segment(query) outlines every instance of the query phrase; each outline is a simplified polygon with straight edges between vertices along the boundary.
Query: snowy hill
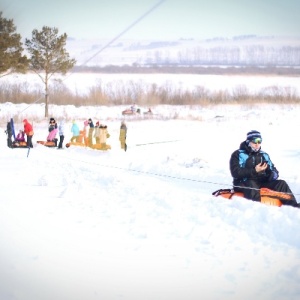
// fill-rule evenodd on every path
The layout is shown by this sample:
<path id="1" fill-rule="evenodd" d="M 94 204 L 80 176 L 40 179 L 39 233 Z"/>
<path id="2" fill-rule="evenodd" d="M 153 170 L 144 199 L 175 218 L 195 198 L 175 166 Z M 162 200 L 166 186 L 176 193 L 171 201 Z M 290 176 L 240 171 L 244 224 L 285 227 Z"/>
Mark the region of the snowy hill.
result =
<path id="1" fill-rule="evenodd" d="M 239 36 L 231 38 L 216 38 L 208 40 L 195 40 L 191 39 L 187 40 L 182 39 L 174 41 L 146 40 L 118 40 L 114 42 L 110 40 L 78 40 L 70 38 L 67 43 L 67 48 L 71 56 L 77 60 L 77 65 L 101 66 L 110 65 L 131 65 L 135 64 L 139 65 L 164 64 L 232 64 L 260 64 L 275 63 L 284 64 L 284 62 L 294 65 L 299 65 L 300 61 L 299 56 L 300 38 L 282 37 Z M 292 53 L 290 60 L 284 61 L 283 57 Z M 275 61 L 273 56 L 277 56 Z"/>
<path id="2" fill-rule="evenodd" d="M 27 149 L 10 149 L 6 147 L 6 136 L 3 129 L 0 136 L 1 145 L 0 158 L 2 169 L 0 192 L 0 298 L 19 300 L 90 300 L 94 299 L 163 300 L 233 299 L 298 300 L 300 296 L 300 210 L 292 207 L 272 207 L 238 198 L 227 200 L 213 197 L 210 193 L 220 188 L 227 188 L 232 184 L 228 167 L 229 156 L 245 138 L 246 132 L 252 129 L 260 130 L 263 137 L 263 149 L 269 152 L 283 179 L 287 180 L 298 200 L 300 196 L 299 158 L 300 141 L 295 136 L 295 129 L 299 127 L 299 106 L 245 106 L 233 105 L 193 109 L 192 114 L 198 113 L 198 119 L 193 121 L 186 118 L 189 114 L 188 107 L 157 107 L 153 110 L 170 115 L 180 114 L 178 119 L 126 119 L 128 127 L 128 152 L 121 150 L 118 138 L 120 119 L 114 117 L 121 111 L 118 106 L 99 111 L 92 107 L 73 108 L 61 106 L 51 106 L 51 112 L 58 120 L 68 112 L 81 126 L 86 118 L 92 117 L 94 121 L 101 120 L 106 123 L 111 136 L 108 141 L 112 149 L 106 152 L 76 146 L 61 150 L 52 149 L 36 144 L 36 140 L 46 138 L 48 120 L 34 121 L 34 147 L 29 154 Z M 1 111 L 11 117 L 34 119 L 43 114 L 43 105 L 33 105 L 24 110 L 24 106 L 0 104 Z M 66 142 L 71 138 L 69 119 L 65 128 Z M 23 125 L 16 122 L 16 130 Z"/>

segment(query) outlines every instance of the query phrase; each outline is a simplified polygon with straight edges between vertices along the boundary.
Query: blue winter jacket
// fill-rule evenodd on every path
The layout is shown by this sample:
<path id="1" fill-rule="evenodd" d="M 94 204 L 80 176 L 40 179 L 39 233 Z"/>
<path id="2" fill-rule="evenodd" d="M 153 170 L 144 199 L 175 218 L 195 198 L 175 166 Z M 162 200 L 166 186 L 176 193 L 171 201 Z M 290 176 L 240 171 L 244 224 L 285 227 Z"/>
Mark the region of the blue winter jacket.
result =
<path id="1" fill-rule="evenodd" d="M 78 125 L 75 123 L 74 122 L 71 128 L 71 132 L 73 133 L 73 136 L 79 136 L 80 132 Z"/>
<path id="2" fill-rule="evenodd" d="M 268 154 L 260 149 L 258 152 L 254 152 L 251 147 L 247 145 L 246 141 L 241 143 L 240 148 L 232 153 L 230 160 L 230 171 L 233 178 L 233 184 L 237 185 L 242 182 L 248 180 L 254 180 L 260 183 L 267 182 L 277 179 L 279 175 L 279 173 L 272 162 Z M 267 169 L 263 172 L 257 173 L 255 169 L 255 166 L 260 163 L 264 163 L 265 161 L 268 165 Z"/>

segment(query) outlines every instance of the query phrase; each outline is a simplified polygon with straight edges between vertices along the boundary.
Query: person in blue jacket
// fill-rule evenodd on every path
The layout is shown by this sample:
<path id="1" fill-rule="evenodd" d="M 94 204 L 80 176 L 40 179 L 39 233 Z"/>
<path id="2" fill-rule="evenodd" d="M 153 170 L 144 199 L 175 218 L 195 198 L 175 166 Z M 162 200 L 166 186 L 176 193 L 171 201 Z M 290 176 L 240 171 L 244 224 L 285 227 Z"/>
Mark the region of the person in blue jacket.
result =
<path id="1" fill-rule="evenodd" d="M 73 121 L 71 129 L 71 131 L 73 135 L 71 139 L 71 142 L 78 142 L 78 138 L 80 134 L 80 130 L 76 122 L 77 121 Z"/>
<path id="2" fill-rule="evenodd" d="M 261 149 L 262 137 L 260 131 L 253 130 L 249 132 L 248 131 L 246 140 L 241 143 L 239 149 L 233 152 L 230 159 L 230 171 L 233 178 L 233 182 L 234 190 L 237 191 L 243 192 L 245 198 L 255 201 L 260 201 L 260 188 L 266 188 L 291 195 L 291 200 L 281 200 L 282 204 L 291 205 L 296 207 L 300 207 L 287 183 L 283 180 L 279 179 L 279 173 L 275 166 L 272 162 L 269 155 Z"/>

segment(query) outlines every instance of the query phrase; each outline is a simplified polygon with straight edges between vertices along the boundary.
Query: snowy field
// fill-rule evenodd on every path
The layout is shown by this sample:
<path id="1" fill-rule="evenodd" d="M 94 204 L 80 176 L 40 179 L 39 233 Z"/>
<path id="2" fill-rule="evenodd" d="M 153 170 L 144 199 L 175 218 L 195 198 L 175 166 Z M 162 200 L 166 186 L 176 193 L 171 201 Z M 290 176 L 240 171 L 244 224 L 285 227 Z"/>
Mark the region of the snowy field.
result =
<path id="1" fill-rule="evenodd" d="M 115 299 L 138 300 L 224 300 L 228 299 L 295 300 L 300 299 L 300 210 L 292 207 L 272 207 L 238 198 L 227 200 L 214 197 L 210 194 L 218 188 L 230 188 L 229 157 L 244 139 L 248 131 L 254 129 L 261 131 L 263 138 L 262 148 L 268 152 L 280 173 L 280 177 L 287 181 L 299 202 L 300 198 L 300 140 L 298 136 L 300 106 L 225 106 L 205 108 L 171 107 L 154 107 L 152 111 L 167 117 L 163 119 L 126 119 L 128 127 L 128 152 L 121 150 L 118 139 L 122 108 L 66 107 L 50 107 L 50 114 L 57 119 L 66 117 L 66 142 L 71 138 L 70 130 L 72 118 L 82 127 L 84 119 L 100 120 L 105 123 L 111 136 L 108 141 L 112 149 L 106 152 L 75 146 L 62 150 L 50 149 L 35 143 L 46 138 L 48 121 L 43 119 L 44 105 L 14 105 L 6 103 L 0 105 L 2 118 L 0 162 L 2 171 L 0 185 L 0 300 L 108 300 Z M 28 155 L 28 149 L 10 149 L 6 146 L 5 121 L 11 117 L 20 120 L 26 117 L 34 126 L 33 148 Z M 22 128 L 21 121 L 16 121 L 16 130 Z"/>
<path id="2" fill-rule="evenodd" d="M 167 88 L 172 91 L 194 91 L 198 88 L 203 88 L 211 92 L 225 91 L 231 94 L 241 90 L 250 94 L 255 93 L 271 94 L 279 91 L 280 95 L 293 94 L 300 96 L 300 77 L 276 76 L 263 76 L 215 75 L 177 74 L 108 74 L 86 73 L 70 73 L 65 76 L 58 75 L 50 79 L 50 85 L 56 83 L 61 82 L 72 92 L 78 94 L 85 94 L 89 93 L 90 89 L 100 85 L 104 91 L 110 92 L 119 90 L 120 86 L 129 87 L 133 85 L 137 85 L 146 90 L 151 88 L 152 84 L 156 84 L 159 87 Z M 1 79 L 1 84 L 14 83 L 28 90 L 37 90 L 44 91 L 44 86 L 40 78 L 35 74 L 12 74 Z"/>

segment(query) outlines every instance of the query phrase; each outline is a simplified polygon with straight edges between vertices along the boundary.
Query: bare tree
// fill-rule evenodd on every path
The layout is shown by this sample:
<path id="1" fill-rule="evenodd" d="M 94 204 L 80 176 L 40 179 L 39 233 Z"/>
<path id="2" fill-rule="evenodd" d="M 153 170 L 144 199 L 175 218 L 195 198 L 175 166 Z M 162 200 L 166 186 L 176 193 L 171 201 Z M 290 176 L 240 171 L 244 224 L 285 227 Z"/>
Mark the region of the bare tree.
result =
<path id="1" fill-rule="evenodd" d="M 30 67 L 41 79 L 45 85 L 45 117 L 48 117 L 49 93 L 49 88 L 48 86 L 50 78 L 55 74 L 58 73 L 65 75 L 69 69 L 73 68 L 76 62 L 76 59 L 70 59 L 69 54 L 65 49 L 67 37 L 66 32 L 58 37 L 58 29 L 54 27 L 53 28 L 44 26 L 41 31 L 36 30 L 36 29 L 32 31 L 32 40 L 26 39 L 25 44 L 30 55 Z"/>

